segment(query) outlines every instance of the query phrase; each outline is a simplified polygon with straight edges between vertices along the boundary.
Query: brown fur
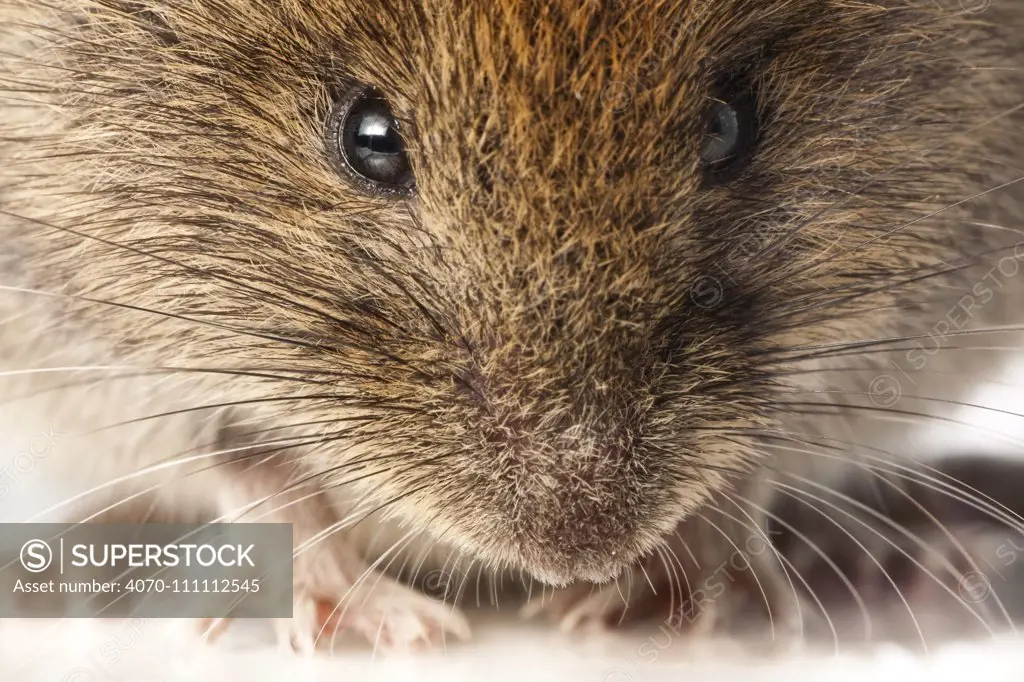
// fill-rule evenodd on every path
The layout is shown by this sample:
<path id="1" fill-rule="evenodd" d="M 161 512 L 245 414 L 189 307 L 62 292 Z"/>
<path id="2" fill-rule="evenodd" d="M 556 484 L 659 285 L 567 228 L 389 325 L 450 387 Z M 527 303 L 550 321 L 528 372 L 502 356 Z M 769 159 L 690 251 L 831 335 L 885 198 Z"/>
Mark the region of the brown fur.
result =
<path id="1" fill-rule="evenodd" d="M 24 41 L 0 72 L 0 112 L 29 100 L 29 116 L 0 120 L 0 235 L 19 256 L 32 287 L 69 296 L 66 312 L 91 334 L 117 341 L 121 355 L 149 365 L 258 372 L 217 378 L 226 401 L 250 402 L 261 427 L 292 425 L 310 435 L 301 460 L 328 485 L 344 482 L 484 563 L 519 568 L 552 583 L 606 579 L 653 548 L 686 516 L 759 462 L 758 433 L 787 425 L 787 392 L 806 386 L 807 371 L 830 363 L 822 346 L 920 333 L 959 296 L 964 266 L 990 260 L 1013 236 L 968 224 L 980 201 L 944 208 L 1015 177 L 1023 135 L 1009 109 L 1022 101 L 1018 40 L 1024 13 L 1006 0 L 979 14 L 965 13 L 955 0 L 731 0 L 636 3 L 483 1 L 443 3 L 367 0 L 58 0 L 42 5 L 0 0 L 2 29 Z M 379 87 L 400 119 L 416 176 L 415 197 L 400 201 L 362 195 L 331 168 L 323 133 L 331 102 L 356 81 Z M 756 85 L 762 139 L 743 174 L 718 188 L 701 187 L 698 155 L 703 117 L 716 80 L 735 73 Z M 708 284 L 721 300 L 698 306 Z"/>

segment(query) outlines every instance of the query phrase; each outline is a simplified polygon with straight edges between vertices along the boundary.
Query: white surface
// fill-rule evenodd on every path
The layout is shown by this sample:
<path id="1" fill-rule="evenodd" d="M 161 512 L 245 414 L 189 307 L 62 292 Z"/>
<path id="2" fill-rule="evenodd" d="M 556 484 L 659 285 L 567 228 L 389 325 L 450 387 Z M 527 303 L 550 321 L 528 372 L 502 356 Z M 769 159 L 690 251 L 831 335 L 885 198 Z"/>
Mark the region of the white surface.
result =
<path id="1" fill-rule="evenodd" d="M 755 679 L 759 682 L 811 680 L 901 681 L 1018 682 L 1024 678 L 1024 646 L 1010 638 L 972 645 L 950 645 L 919 657 L 891 645 L 860 655 L 800 654 L 753 661 L 733 644 L 658 637 L 657 641 L 667 645 L 654 660 L 640 653 L 647 634 L 556 636 L 546 628 L 518 623 L 489 623 L 477 628 L 472 644 L 416 656 L 373 657 L 367 649 L 352 644 L 306 660 L 280 653 L 266 640 L 270 630 L 243 626 L 214 645 L 199 644 L 189 637 L 184 623 L 161 621 L 90 623 L 0 622 L 0 678 L 7 682 L 309 682 L 348 680 L 453 680 L 534 682 L 540 680 L 600 682 L 634 682 L 664 680 L 695 682 Z"/>

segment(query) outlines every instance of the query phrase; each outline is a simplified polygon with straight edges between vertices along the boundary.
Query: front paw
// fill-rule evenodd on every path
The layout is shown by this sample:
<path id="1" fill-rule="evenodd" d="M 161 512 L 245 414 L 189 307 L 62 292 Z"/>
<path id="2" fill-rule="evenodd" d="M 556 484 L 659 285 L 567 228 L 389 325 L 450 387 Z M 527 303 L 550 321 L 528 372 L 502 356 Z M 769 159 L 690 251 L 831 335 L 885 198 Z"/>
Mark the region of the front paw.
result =
<path id="1" fill-rule="evenodd" d="M 309 653 L 318 645 L 332 645 L 336 634 L 346 631 L 355 632 L 373 645 L 375 651 L 389 652 L 419 650 L 444 645 L 449 637 L 467 641 L 471 632 L 463 614 L 452 605 L 431 598 L 386 576 L 373 572 L 366 577 L 365 584 L 342 595 L 316 596 L 310 591 L 296 597 L 296 616 L 283 625 L 287 630 L 278 637 L 300 652 Z"/>
<path id="2" fill-rule="evenodd" d="M 248 471 L 242 488 L 238 480 L 225 494 L 221 504 L 227 513 L 223 516 L 241 521 L 258 520 L 292 524 L 295 546 L 293 566 L 293 611 L 291 617 L 275 619 L 274 624 L 279 646 L 303 654 L 311 654 L 318 648 L 332 649 L 337 636 L 344 632 L 357 634 L 381 651 L 406 650 L 444 644 L 448 636 L 464 641 L 469 635 L 469 626 L 463 615 L 451 605 L 431 598 L 412 588 L 401 584 L 366 562 L 352 539 L 344 532 L 336 531 L 342 525 L 332 507 L 324 501 L 318 488 L 311 491 L 268 478 L 275 470 L 267 468 L 258 471 Z M 216 638 L 225 628 L 228 619 L 208 619 L 200 622 L 207 641 Z M 268 501 L 257 505 L 250 503 L 253 498 Z"/>
<path id="3" fill-rule="evenodd" d="M 318 648 L 331 650 L 338 635 L 347 632 L 356 633 L 374 646 L 375 651 L 390 652 L 420 650 L 444 645 L 449 635 L 463 641 L 470 637 L 470 628 L 463 614 L 453 606 L 431 598 L 386 576 L 369 569 L 353 582 L 346 580 L 342 571 L 325 570 L 321 564 L 316 574 L 320 576 L 335 576 L 333 580 L 309 580 L 310 574 L 296 575 L 296 583 L 293 589 L 293 617 L 275 619 L 274 628 L 279 647 L 304 655 L 312 655 Z M 231 618 L 205 618 L 198 621 L 198 633 L 207 642 L 215 641 L 223 634 L 230 622 Z"/>

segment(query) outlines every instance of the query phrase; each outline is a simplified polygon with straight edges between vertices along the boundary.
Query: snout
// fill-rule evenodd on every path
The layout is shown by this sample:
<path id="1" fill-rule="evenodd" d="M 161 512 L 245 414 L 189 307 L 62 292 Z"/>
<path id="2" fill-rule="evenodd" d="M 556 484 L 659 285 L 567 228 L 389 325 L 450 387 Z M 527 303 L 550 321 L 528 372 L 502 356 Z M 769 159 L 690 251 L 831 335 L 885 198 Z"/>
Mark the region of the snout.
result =
<path id="1" fill-rule="evenodd" d="M 633 541 L 634 531 L 626 529 L 619 514 L 601 514 L 577 508 L 566 510 L 554 527 L 538 528 L 534 526 L 519 537 L 517 547 L 520 557 L 520 563 L 535 578 L 549 585 L 562 586 L 578 581 L 601 583 L 615 579 L 639 557 L 637 543 Z"/>
<path id="2" fill-rule="evenodd" d="M 521 569 L 547 584 L 562 585 L 577 581 L 607 582 L 654 548 L 681 517 L 683 504 L 680 494 L 680 466 L 665 446 L 667 425 L 676 417 L 652 410 L 663 369 L 663 356 L 653 351 L 645 320 L 626 296 L 603 295 L 591 301 L 580 293 L 579 297 L 542 297 L 515 307 L 503 322 L 508 328 L 489 327 L 491 333 L 470 341 L 476 355 L 458 378 L 471 389 L 459 394 L 463 431 L 476 435 L 478 445 L 463 460 L 468 467 L 457 474 L 466 480 L 476 508 L 493 521 L 490 534 L 482 519 L 452 519 L 472 540 L 472 549 L 485 558 Z M 673 445 L 685 446 L 686 432 L 671 438 Z M 640 320 L 634 324 L 608 324 L 608 320 Z"/>
<path id="3" fill-rule="evenodd" d="M 659 488 L 659 482 L 651 480 L 651 469 L 644 471 L 642 459 L 633 452 L 613 448 L 602 452 L 570 453 L 556 462 L 549 461 L 529 467 L 530 474 L 512 482 L 515 487 L 508 510 L 518 563 L 537 579 L 552 585 L 565 585 L 576 581 L 605 582 L 616 578 L 660 539 L 674 511 L 658 504 L 658 496 L 649 492 Z"/>

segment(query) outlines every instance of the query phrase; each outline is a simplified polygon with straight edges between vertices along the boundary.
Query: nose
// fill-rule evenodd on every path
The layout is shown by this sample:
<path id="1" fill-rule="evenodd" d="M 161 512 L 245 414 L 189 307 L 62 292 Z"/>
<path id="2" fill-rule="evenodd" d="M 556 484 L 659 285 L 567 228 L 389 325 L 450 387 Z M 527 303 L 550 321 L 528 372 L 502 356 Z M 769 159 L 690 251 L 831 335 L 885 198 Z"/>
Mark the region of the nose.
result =
<path id="1" fill-rule="evenodd" d="M 636 558 L 618 549 L 613 542 L 606 547 L 592 546 L 584 547 L 563 546 L 559 551 L 536 554 L 533 560 L 524 562 L 530 569 L 530 573 L 537 579 L 547 584 L 562 586 L 578 581 L 597 583 L 603 583 L 616 579 Z"/>
<path id="2" fill-rule="evenodd" d="M 585 472 L 579 467 L 563 467 L 548 471 L 545 481 L 521 491 L 516 528 L 517 548 L 521 556 L 521 563 L 538 579 L 548 584 L 563 585 L 579 580 L 601 583 L 616 578 L 624 568 L 636 560 L 640 549 L 638 528 L 642 525 L 643 513 L 630 500 L 629 487 L 613 471 L 623 471 L 622 452 L 609 452 L 602 458 L 608 468 L 598 473 L 594 467 Z"/>

